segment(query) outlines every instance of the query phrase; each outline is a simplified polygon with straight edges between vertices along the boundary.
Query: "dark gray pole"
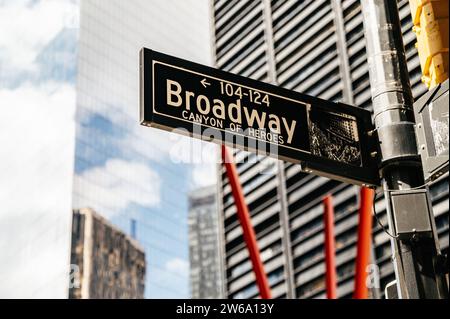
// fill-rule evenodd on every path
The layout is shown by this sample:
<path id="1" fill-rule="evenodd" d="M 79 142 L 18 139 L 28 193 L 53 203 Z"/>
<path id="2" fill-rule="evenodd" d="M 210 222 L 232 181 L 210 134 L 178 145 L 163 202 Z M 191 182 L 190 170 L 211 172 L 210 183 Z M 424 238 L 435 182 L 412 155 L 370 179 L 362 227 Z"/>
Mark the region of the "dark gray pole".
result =
<path id="1" fill-rule="evenodd" d="M 364 18 L 365 32 L 375 126 L 379 141 L 382 176 L 390 231 L 393 237 L 391 243 L 393 250 L 393 258 L 400 298 L 447 298 L 448 292 L 442 275 L 437 273 L 439 251 L 428 189 L 424 184 L 422 167 L 417 148 L 414 125 L 413 100 L 410 85 L 397 4 L 396 0 L 361 0 Z"/>

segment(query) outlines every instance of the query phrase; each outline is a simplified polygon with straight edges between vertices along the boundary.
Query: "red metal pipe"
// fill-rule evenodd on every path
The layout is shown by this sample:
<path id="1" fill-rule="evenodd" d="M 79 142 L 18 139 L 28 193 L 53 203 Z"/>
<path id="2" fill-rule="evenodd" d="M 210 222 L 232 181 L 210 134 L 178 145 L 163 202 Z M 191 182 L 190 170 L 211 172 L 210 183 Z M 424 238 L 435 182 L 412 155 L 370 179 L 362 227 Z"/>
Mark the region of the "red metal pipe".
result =
<path id="1" fill-rule="evenodd" d="M 271 299 L 271 292 L 267 277 L 262 263 L 254 229 L 251 223 L 250 215 L 245 200 L 242 189 L 234 162 L 225 145 L 222 145 L 222 160 L 226 169 L 227 174 L 237 210 L 237 214 L 243 231 L 243 237 L 248 250 L 260 295 L 261 299 Z"/>
<path id="2" fill-rule="evenodd" d="M 326 294 L 328 299 L 337 299 L 337 276 L 336 272 L 335 249 L 334 222 L 334 210 L 331 195 L 327 195 L 323 200 L 324 208 L 325 248 L 326 274 Z"/>
<path id="3" fill-rule="evenodd" d="M 360 204 L 359 215 L 358 234 L 357 251 L 354 288 L 354 299 L 367 299 L 369 294 L 366 282 L 367 276 L 367 267 L 370 262 L 370 253 L 372 237 L 372 211 L 374 190 L 365 187 L 362 187 L 360 191 Z"/>

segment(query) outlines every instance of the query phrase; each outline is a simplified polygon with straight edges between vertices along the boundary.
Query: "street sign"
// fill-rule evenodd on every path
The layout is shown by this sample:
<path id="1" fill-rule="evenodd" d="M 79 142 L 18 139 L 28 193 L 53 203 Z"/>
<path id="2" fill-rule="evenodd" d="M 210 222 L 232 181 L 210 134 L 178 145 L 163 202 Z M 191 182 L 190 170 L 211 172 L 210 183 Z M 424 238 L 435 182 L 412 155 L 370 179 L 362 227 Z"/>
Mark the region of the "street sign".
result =
<path id="1" fill-rule="evenodd" d="M 143 48 L 140 55 L 140 85 L 141 89 L 140 104 L 141 124 L 187 135 L 249 151 L 267 155 L 301 165 L 302 170 L 349 183 L 363 185 L 379 185 L 379 177 L 376 159 L 370 154 L 376 154 L 376 143 L 369 133 L 373 131 L 370 111 L 340 103 L 334 103 L 212 68 Z"/>
<path id="2" fill-rule="evenodd" d="M 445 82 L 437 86 L 419 99 L 414 105 L 416 121 L 416 133 L 419 152 L 421 156 L 424 172 L 424 177 L 427 182 L 438 178 L 449 170 L 449 80 L 446 80 Z"/>

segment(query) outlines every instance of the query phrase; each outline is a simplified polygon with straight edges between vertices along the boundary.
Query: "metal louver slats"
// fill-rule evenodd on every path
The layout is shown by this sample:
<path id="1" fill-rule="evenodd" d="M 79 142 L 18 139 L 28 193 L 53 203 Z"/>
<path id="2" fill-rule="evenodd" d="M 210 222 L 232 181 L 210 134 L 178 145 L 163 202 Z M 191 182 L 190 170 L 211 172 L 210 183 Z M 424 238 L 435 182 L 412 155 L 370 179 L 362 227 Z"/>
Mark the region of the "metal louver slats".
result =
<path id="1" fill-rule="evenodd" d="M 257 10 L 250 10 L 246 9 L 243 13 L 243 19 L 236 19 L 236 21 L 230 21 L 232 22 L 227 29 L 222 32 L 220 32 L 216 35 L 217 39 L 216 44 L 219 51 L 226 43 L 231 41 L 238 36 L 248 28 L 251 30 L 252 22 L 254 20 L 259 20 L 261 25 L 262 13 L 262 9 L 259 4 Z M 218 51 L 218 55 L 220 54 Z"/>
<path id="2" fill-rule="evenodd" d="M 225 4 L 219 1 L 215 1 L 214 10 L 216 61 L 217 67 L 230 72 L 262 81 L 268 81 L 267 48 L 265 41 L 265 26 L 263 0 L 250 0 L 248 1 L 230 1 L 233 5 Z M 264 250 L 266 245 L 272 245 L 276 242 L 281 240 L 279 231 L 278 214 L 279 209 L 274 196 L 276 192 L 276 181 L 272 175 L 264 176 L 259 173 L 268 165 L 264 157 L 247 156 L 246 152 L 236 151 L 235 158 L 259 159 L 253 162 L 238 163 L 237 168 L 240 173 L 243 188 L 260 248 Z M 222 213 L 225 256 L 224 265 L 227 270 L 231 268 L 243 268 L 246 261 L 244 257 L 246 249 L 239 226 L 229 184 L 223 170 L 219 170 L 222 174 L 222 181 L 220 189 L 222 193 Z M 232 298 L 253 298 L 257 296 L 257 290 L 251 284 L 253 278 L 249 277 L 252 269 L 240 270 L 240 275 L 233 275 L 236 271 L 226 271 L 225 275 L 228 294 Z M 278 260 L 265 260 L 266 267 L 276 262 L 276 270 L 271 267 L 267 268 L 269 276 L 279 278 L 274 284 L 272 280 L 274 297 L 280 297 L 285 291 L 282 282 L 282 270 L 278 269 L 282 259 L 278 256 Z M 219 11 L 221 7 L 227 8 Z M 269 235 L 271 239 L 267 242 Z"/>
<path id="3" fill-rule="evenodd" d="M 333 23 L 333 15 L 330 1 L 294 1 L 289 4 L 286 4 L 273 13 L 274 19 L 275 59 L 277 64 L 278 80 L 280 86 L 305 93 L 314 92 L 316 96 L 325 96 L 326 98 L 339 99 L 342 94 L 341 90 L 342 85 L 336 81 L 339 77 L 339 73 L 337 57 L 335 27 Z M 293 2 L 297 3 L 294 9 L 289 12 L 288 7 L 293 6 Z"/>
<path id="4" fill-rule="evenodd" d="M 233 6 L 220 17 L 220 19 L 217 19 L 215 24 L 216 28 L 216 30 L 220 30 L 225 24 L 230 25 L 229 20 L 230 20 L 240 12 L 248 5 L 248 1 L 236 1 L 236 4 Z"/>
<path id="5" fill-rule="evenodd" d="M 345 91 L 350 91 L 355 105 L 371 109 L 371 96 L 364 35 L 364 27 L 359 0 L 274 0 L 266 2 L 259 0 L 214 0 L 216 57 L 217 67 L 248 77 L 264 81 L 268 80 L 268 45 L 265 40 L 265 28 L 264 3 L 271 3 L 271 20 L 273 33 L 277 84 L 282 87 L 330 100 L 339 101 L 343 99 L 344 80 L 346 76 Z M 335 197 L 337 250 L 339 297 L 350 297 L 352 290 L 352 276 L 356 237 L 357 191 L 356 187 L 301 172 L 299 165 L 284 163 L 289 214 L 288 218 L 294 273 L 293 278 L 296 282 L 296 298 L 316 298 L 324 295 L 323 274 L 323 255 L 321 231 L 321 197 L 330 192 Z M 262 250 L 281 240 L 282 221 L 277 219 L 275 211 L 279 209 L 275 175 L 267 178 L 257 179 L 263 162 L 247 162 L 237 164 L 239 173 L 246 187 L 245 194 L 253 218 L 256 222 L 258 242 Z M 227 288 L 231 298 L 254 298 L 258 295 L 245 264 L 247 256 L 245 246 L 240 237 L 236 212 L 227 179 L 223 170 L 218 170 L 222 173 L 221 185 L 223 210 L 222 210 Z M 399 6 L 411 84 L 414 96 L 418 97 L 426 91 L 426 87 L 420 82 L 421 73 L 410 16 L 408 0 L 400 0 Z M 374 231 L 376 260 L 381 270 L 381 286 L 393 279 L 393 268 L 389 258 L 389 242 L 386 234 L 376 227 Z M 286 291 L 286 278 L 281 279 L 279 272 L 270 267 L 269 278 L 278 272 L 278 279 L 270 284 L 275 297 L 283 297 Z M 381 198 L 376 203 L 381 219 L 386 222 L 383 204 Z M 285 257 L 277 255 L 264 263 L 273 265 Z M 237 151 L 236 157 L 251 158 L 248 153 Z M 343 62 L 348 62 L 348 68 L 339 68 Z M 336 10 L 342 10 L 342 17 L 335 15 Z M 448 218 L 448 205 L 444 212 Z M 448 196 L 448 189 L 444 196 Z"/>
<path id="6" fill-rule="evenodd" d="M 236 12 L 236 14 L 232 16 L 228 17 L 227 23 L 220 28 L 216 29 L 216 38 L 222 41 L 217 41 L 217 45 L 221 47 L 224 41 L 227 41 L 230 37 L 234 38 L 231 40 L 239 39 L 243 37 L 242 26 L 245 25 L 250 20 L 254 19 L 259 16 L 257 11 L 259 10 L 260 5 L 256 2 L 251 2 L 249 6 L 245 6 L 241 11 Z M 251 27 L 246 26 L 250 32 L 255 25 L 254 23 Z M 233 32 L 233 30 L 239 30 L 239 32 Z"/>

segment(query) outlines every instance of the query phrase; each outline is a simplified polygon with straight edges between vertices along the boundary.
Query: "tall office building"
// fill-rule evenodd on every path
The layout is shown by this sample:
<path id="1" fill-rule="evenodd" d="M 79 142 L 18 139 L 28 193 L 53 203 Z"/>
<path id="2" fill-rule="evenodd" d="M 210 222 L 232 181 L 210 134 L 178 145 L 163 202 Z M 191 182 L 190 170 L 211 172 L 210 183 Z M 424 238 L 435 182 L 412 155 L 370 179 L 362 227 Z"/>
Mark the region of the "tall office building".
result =
<path id="1" fill-rule="evenodd" d="M 214 21 L 214 46 L 216 67 L 261 81 L 272 82 L 282 87 L 333 101 L 341 101 L 371 110 L 371 99 L 362 15 L 359 0 L 308 0 L 298 1 L 282 0 L 236 1 L 214 0 L 211 5 L 211 11 Z M 235 151 L 238 171 L 252 219 L 266 272 L 275 298 L 325 298 L 325 280 L 323 220 L 322 197 L 330 192 L 334 197 L 337 274 L 338 278 L 338 298 L 352 297 L 355 264 L 358 199 L 358 187 L 301 172 L 300 166 L 273 160 L 242 151 Z M 222 247 L 225 253 L 222 261 L 226 295 L 230 298 L 254 298 L 258 296 L 255 279 L 239 225 L 229 183 L 223 168 L 219 164 L 218 171 L 220 177 L 220 219 Z M 426 92 L 426 88 L 420 81 L 421 74 L 418 56 L 414 44 L 416 40 L 412 31 L 411 14 L 407 0 L 398 1 L 412 90 L 416 98 Z M 447 177 L 430 187 L 441 248 L 448 251 L 448 202 L 449 182 Z M 391 249 L 388 235 L 374 223 L 373 233 L 374 259 L 379 268 L 381 290 L 395 278 L 391 258 Z M 380 197 L 375 205 L 382 223 L 387 224 L 384 201 Z"/>
<path id="2" fill-rule="evenodd" d="M 220 263 L 221 253 L 219 239 L 219 232 L 217 204 L 217 190 L 215 185 L 211 185 L 191 191 L 189 195 L 189 214 L 188 218 L 189 232 L 189 249 L 190 271 L 190 297 L 194 299 L 223 298 L 223 291 L 221 267 Z"/>
<path id="3" fill-rule="evenodd" d="M 211 56 L 210 45 L 209 22 L 207 18 L 208 7 L 206 1 L 161 1 L 81 0 L 80 35 L 78 61 L 75 167 L 73 198 L 73 208 L 92 207 L 121 229 L 129 231 L 133 223 L 136 237 L 144 248 L 147 259 L 146 298 L 177 298 L 188 297 L 188 261 L 187 192 L 193 187 L 189 173 L 191 165 L 176 162 L 171 152 L 180 139 L 168 133 L 139 126 L 139 50 L 145 47 L 193 60 L 208 65 Z"/>

